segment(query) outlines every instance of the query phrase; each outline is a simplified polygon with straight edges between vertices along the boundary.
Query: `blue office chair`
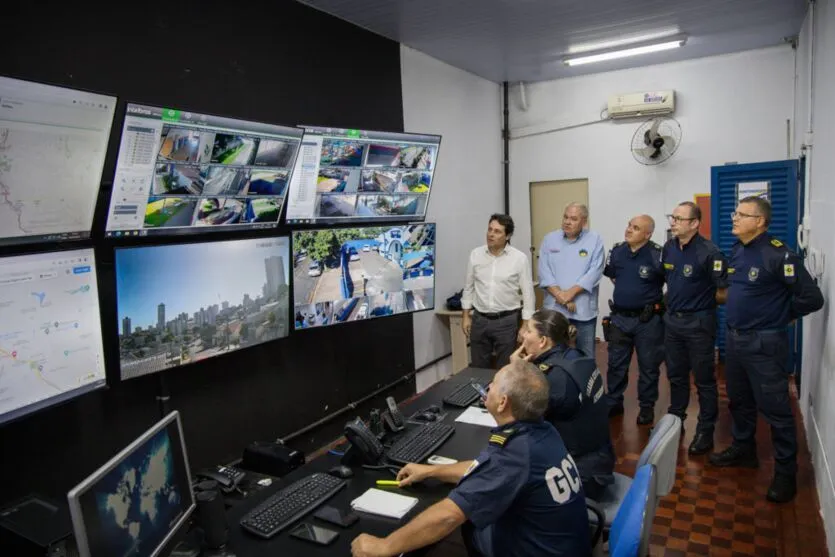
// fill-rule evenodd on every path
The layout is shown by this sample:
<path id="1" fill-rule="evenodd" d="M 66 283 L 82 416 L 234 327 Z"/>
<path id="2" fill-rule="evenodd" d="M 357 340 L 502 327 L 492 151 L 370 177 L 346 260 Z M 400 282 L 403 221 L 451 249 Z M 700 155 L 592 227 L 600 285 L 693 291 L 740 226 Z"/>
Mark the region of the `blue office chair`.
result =
<path id="1" fill-rule="evenodd" d="M 654 464 L 647 464 L 638 469 L 611 525 L 608 543 L 608 556 L 613 557 L 642 557 L 648 555 L 649 539 L 656 508 L 658 476 Z M 593 501 L 587 500 L 587 507 L 591 513 L 597 516 L 595 533 L 591 536 L 595 556 L 606 555 L 601 541 L 603 526 L 603 512 Z"/>

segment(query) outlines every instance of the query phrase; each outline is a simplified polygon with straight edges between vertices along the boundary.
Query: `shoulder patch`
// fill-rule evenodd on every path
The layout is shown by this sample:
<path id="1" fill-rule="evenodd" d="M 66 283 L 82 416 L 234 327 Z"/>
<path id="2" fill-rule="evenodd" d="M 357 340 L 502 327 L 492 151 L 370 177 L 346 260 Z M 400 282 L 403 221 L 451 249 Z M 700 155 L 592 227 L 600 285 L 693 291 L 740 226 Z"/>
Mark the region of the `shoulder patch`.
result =
<path id="1" fill-rule="evenodd" d="M 790 263 L 787 263 L 783 265 L 783 270 L 785 278 L 786 277 L 794 277 L 795 275 L 795 269 L 794 264 Z"/>
<path id="2" fill-rule="evenodd" d="M 782 247 L 784 244 L 779 240 L 775 238 L 772 238 L 770 242 L 774 247 Z"/>
<path id="3" fill-rule="evenodd" d="M 713 270 L 716 272 L 721 272 L 723 267 L 723 263 L 722 260 L 718 259 L 713 261 Z"/>
<path id="4" fill-rule="evenodd" d="M 488 443 L 499 447 L 504 447 L 505 443 L 519 430 L 512 428 L 506 429 L 500 432 L 494 433 L 490 436 Z"/>

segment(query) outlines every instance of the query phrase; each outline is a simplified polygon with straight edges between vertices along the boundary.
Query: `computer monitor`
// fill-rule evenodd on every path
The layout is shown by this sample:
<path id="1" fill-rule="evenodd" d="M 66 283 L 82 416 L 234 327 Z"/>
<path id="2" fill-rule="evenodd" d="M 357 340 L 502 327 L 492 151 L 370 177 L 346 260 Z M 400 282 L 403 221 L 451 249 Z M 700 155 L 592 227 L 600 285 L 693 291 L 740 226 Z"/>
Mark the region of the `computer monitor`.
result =
<path id="1" fill-rule="evenodd" d="M 105 235 L 111 237 L 169 235 L 277 227 L 287 185 L 291 176 L 303 131 L 294 128 L 201 114 L 174 109 L 128 104 L 121 139 Z"/>
<path id="2" fill-rule="evenodd" d="M 38 410 L 70 399 L 106 385 L 95 262 L 93 249 L 78 250 L 24 255 L 0 259 L 0 423 L 13 420 Z"/>
<path id="3" fill-rule="evenodd" d="M 305 131 L 301 151 L 289 188 L 286 219 L 288 224 L 343 224 L 383 222 L 411 222 L 424 220 L 429 200 L 441 140 L 441 136 L 302 126 Z"/>
<path id="4" fill-rule="evenodd" d="M 90 236 L 110 132 L 117 98 L 109 96 L 4 77 L 0 77 L 0 245 L 85 238 Z"/>
<path id="5" fill-rule="evenodd" d="M 435 223 L 419 223 L 406 225 L 315 230 L 297 230 L 293 232 L 294 270 L 294 328 L 301 329 L 425 310 L 434 309 L 435 255 Z"/>
<path id="6" fill-rule="evenodd" d="M 200 243 L 117 249 L 115 259 L 121 378 L 129 379 L 198 361 L 287 336 L 289 332 L 289 238 L 285 236 Z"/>
<path id="7" fill-rule="evenodd" d="M 174 411 L 140 436 L 68 493 L 68 500 L 76 542 L 81 557 L 159 556 L 168 554 L 167 547 L 195 509 L 187 456 L 179 413 Z"/>

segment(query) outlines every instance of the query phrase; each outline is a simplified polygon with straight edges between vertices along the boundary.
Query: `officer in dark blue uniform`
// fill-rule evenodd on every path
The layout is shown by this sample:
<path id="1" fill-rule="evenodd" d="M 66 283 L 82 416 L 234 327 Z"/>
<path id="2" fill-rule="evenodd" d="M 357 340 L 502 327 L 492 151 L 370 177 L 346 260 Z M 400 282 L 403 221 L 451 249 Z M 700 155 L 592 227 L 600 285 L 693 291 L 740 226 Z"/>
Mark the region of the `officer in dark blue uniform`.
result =
<path id="1" fill-rule="evenodd" d="M 690 373 L 692 369 L 699 400 L 699 412 L 697 430 L 687 452 L 693 455 L 704 454 L 713 448 L 714 429 L 718 411 L 718 395 L 715 371 L 716 317 L 717 303 L 723 302 L 727 286 L 727 260 L 718 247 L 698 233 L 702 216 L 699 206 L 690 201 L 679 204 L 668 217 L 673 238 L 666 242 L 662 255 L 667 285 L 664 344 L 667 372 L 671 390 L 669 412 L 685 420 L 690 398 Z"/>
<path id="2" fill-rule="evenodd" d="M 766 233 L 771 217 L 771 207 L 768 201 L 757 197 L 748 197 L 741 200 L 733 215 L 733 232 L 739 241 L 733 246 L 730 260 L 727 305 L 726 365 L 727 389 L 733 424 L 733 444 L 721 452 L 711 455 L 710 462 L 717 466 L 758 467 L 755 438 L 758 409 L 770 425 L 775 457 L 775 475 L 766 496 L 769 501 L 788 502 L 796 495 L 797 445 L 795 423 L 788 391 L 788 369 L 789 343 L 786 328 L 790 322 L 820 309 L 823 305 L 823 296 L 804 266 L 803 261 L 780 241 Z"/>
<path id="3" fill-rule="evenodd" d="M 549 380 L 548 409 L 545 413 L 545 419 L 554 425 L 577 466 L 586 496 L 591 499 L 599 499 L 607 485 L 614 483 L 615 455 L 609 431 L 608 409 L 602 375 L 593 358 L 585 358 L 579 350 L 568 346 L 573 326 L 563 314 L 549 309 L 541 309 L 532 316 L 521 330 L 522 344 L 510 359 L 526 358 L 540 369 Z"/>
<path id="4" fill-rule="evenodd" d="M 574 461 L 567 451 L 556 429 L 541 418 L 547 407 L 549 389 L 546 377 L 532 364 L 518 358 L 497 373 L 484 404 L 499 425 L 492 432 L 487 448 L 473 460 L 444 466 L 407 465 L 397 474 L 401 487 L 432 477 L 443 481 L 459 483 L 446 499 L 436 504 L 384 539 L 363 534 L 353 541 L 352 554 L 356 557 L 398 555 L 438 541 L 460 525 L 470 555 L 489 557 L 540 556 L 591 556 L 589 523 L 581 481 Z"/>
<path id="5" fill-rule="evenodd" d="M 604 335 L 608 343 L 607 401 L 610 416 L 623 414 L 623 396 L 628 383 L 628 370 L 632 357 L 633 350 L 637 352 L 639 371 L 638 394 L 640 409 L 637 421 L 640 426 L 654 422 L 654 407 L 658 397 L 659 366 L 663 359 L 663 325 L 661 315 L 663 276 L 660 259 L 661 251 L 658 245 L 650 241 L 655 225 L 653 219 L 646 214 L 631 219 L 625 232 L 625 241 L 614 246 L 609 254 L 603 273 L 615 283 L 613 299 L 610 303 L 611 315 L 608 322 L 604 319 Z"/>

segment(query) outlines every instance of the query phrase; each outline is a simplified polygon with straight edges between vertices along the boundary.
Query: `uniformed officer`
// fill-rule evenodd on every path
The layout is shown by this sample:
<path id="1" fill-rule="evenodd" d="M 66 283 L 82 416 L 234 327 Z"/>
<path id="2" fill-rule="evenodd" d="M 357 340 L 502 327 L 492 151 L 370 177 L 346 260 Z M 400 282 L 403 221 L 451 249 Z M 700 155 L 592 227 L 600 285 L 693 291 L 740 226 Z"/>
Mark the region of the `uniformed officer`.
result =
<path id="1" fill-rule="evenodd" d="M 606 487 L 614 482 L 615 457 L 610 436 L 603 378 L 593 358 L 586 358 L 577 350 L 568 346 L 573 327 L 565 316 L 553 310 L 542 309 L 534 313 L 522 331 L 522 344 L 511 358 L 524 358 L 538 366 L 548 379 L 549 387 L 549 404 L 544 418 L 555 426 L 577 466 L 586 497 L 593 499 L 599 499 Z"/>
<path id="2" fill-rule="evenodd" d="M 430 478 L 457 484 L 448 497 L 429 508 L 401 528 L 383 539 L 363 534 L 352 541 L 352 554 L 356 557 L 388 557 L 415 550 L 440 540 L 460 525 L 470 554 L 487 557 L 540 556 L 591 556 L 589 525 L 582 486 L 576 466 L 555 428 L 541 418 L 548 405 L 549 386 L 546 378 L 532 363 L 516 359 L 496 374 L 485 402 L 486 407 L 499 425 L 492 432 L 487 448 L 475 460 L 440 466 L 408 464 L 397 475 L 402 487 Z"/>
<path id="3" fill-rule="evenodd" d="M 640 410 L 636 421 L 640 425 L 651 424 L 654 420 L 654 407 L 658 397 L 659 367 L 663 359 L 663 326 L 661 314 L 662 291 L 664 279 L 661 267 L 661 247 L 650 240 L 655 228 L 654 220 L 648 214 L 631 218 L 625 231 L 625 241 L 615 245 L 609 253 L 603 273 L 615 283 L 610 321 L 608 327 L 608 345 L 607 400 L 610 416 L 624 414 L 623 400 L 628 381 L 628 370 L 632 357 L 633 351 L 637 352 L 639 370 L 638 395 Z"/>
<path id="4" fill-rule="evenodd" d="M 671 391 L 669 413 L 679 416 L 684 422 L 690 399 L 690 373 L 692 369 L 699 400 L 699 412 L 697 430 L 687 452 L 694 455 L 703 454 L 713 449 L 714 428 L 718 411 L 718 399 L 714 360 L 714 350 L 716 338 L 716 303 L 724 303 L 727 284 L 727 260 L 718 247 L 698 233 L 701 222 L 701 210 L 695 203 L 687 201 L 679 204 L 668 217 L 673 237 L 665 244 L 662 255 L 667 285 L 667 309 L 664 320 L 665 326 L 664 344 L 667 372 Z"/>
<path id="5" fill-rule="evenodd" d="M 733 424 L 733 443 L 721 452 L 711 455 L 710 462 L 717 466 L 758 467 L 755 438 L 758 409 L 770 425 L 775 457 L 775 475 L 766 496 L 769 501 L 788 502 L 796 495 L 797 445 L 795 423 L 788 391 L 788 371 L 789 343 L 786 328 L 790 322 L 820 309 L 823 305 L 823 296 L 804 266 L 802 260 L 779 240 L 766 233 L 771 217 L 771 207 L 768 201 L 758 197 L 745 197 L 732 215 L 733 233 L 739 240 L 732 248 L 729 269 L 729 287 L 727 301 L 726 367 L 727 389 Z"/>

